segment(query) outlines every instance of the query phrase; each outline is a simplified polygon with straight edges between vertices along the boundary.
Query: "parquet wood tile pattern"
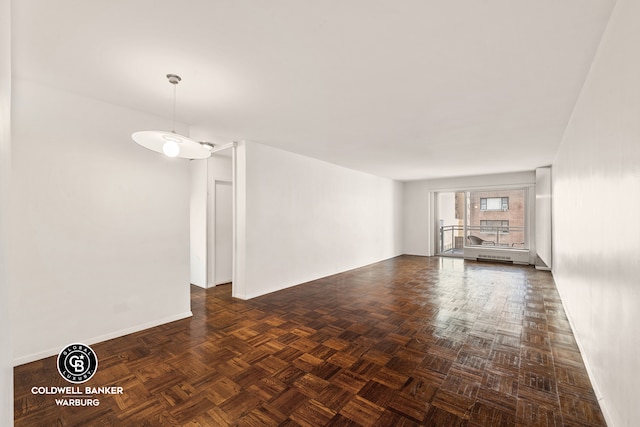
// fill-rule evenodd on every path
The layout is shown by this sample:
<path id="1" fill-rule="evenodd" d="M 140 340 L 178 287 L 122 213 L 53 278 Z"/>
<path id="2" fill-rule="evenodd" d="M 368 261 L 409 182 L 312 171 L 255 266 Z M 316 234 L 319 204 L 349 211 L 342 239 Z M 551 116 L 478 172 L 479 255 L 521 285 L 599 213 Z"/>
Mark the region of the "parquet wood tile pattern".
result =
<path id="1" fill-rule="evenodd" d="M 69 386 L 57 373 L 55 356 L 15 368 L 15 426 L 455 426 L 604 426 L 603 418 L 550 273 L 528 267 L 470 262 L 457 259 L 403 256 L 247 301 L 232 299 L 230 284 L 207 290 L 191 287 L 193 317 L 92 346 L 99 358 L 98 372 L 85 386 L 122 386 L 123 394 L 100 396 L 99 407 L 59 407 L 54 402 L 54 396 L 32 394 L 32 386 Z"/>

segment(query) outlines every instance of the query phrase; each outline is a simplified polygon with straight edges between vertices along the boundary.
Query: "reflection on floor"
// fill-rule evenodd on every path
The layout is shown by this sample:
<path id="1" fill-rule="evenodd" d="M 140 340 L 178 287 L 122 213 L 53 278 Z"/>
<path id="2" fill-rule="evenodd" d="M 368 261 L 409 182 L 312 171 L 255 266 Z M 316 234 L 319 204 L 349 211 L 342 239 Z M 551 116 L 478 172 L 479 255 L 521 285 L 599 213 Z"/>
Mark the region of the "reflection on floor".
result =
<path id="1" fill-rule="evenodd" d="M 33 395 L 33 386 L 69 386 L 56 372 L 55 356 L 15 368 L 15 426 L 129 426 L 158 425 L 222 426 L 229 425 L 283 425 L 438 426 L 541 425 L 600 426 L 605 424 L 550 273 L 527 267 L 470 262 L 458 259 L 403 256 L 247 301 L 232 299 L 229 285 L 206 290 L 191 287 L 194 317 L 92 346 L 99 357 L 98 372 L 85 386 L 123 386 L 122 395 L 99 395 L 99 407 L 59 407 L 53 395 Z"/>

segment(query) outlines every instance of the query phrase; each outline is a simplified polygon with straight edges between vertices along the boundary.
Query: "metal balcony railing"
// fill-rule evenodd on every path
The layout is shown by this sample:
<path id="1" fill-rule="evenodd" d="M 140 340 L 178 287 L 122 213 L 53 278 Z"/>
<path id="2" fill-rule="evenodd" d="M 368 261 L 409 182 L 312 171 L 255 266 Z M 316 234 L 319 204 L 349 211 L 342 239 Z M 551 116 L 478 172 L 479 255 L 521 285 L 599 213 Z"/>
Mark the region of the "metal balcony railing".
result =
<path id="1" fill-rule="evenodd" d="M 523 226 L 467 226 L 465 235 L 465 228 L 460 225 L 448 225 L 440 227 L 440 238 L 439 242 L 440 246 L 440 253 L 449 253 L 461 250 L 466 246 L 494 246 L 502 248 L 506 248 L 521 249 L 526 248 L 525 239 L 525 231 Z"/>
<path id="2" fill-rule="evenodd" d="M 449 225 L 445 226 L 440 226 L 440 253 L 454 252 L 457 249 L 462 250 L 464 246 L 464 227 L 457 225 Z"/>

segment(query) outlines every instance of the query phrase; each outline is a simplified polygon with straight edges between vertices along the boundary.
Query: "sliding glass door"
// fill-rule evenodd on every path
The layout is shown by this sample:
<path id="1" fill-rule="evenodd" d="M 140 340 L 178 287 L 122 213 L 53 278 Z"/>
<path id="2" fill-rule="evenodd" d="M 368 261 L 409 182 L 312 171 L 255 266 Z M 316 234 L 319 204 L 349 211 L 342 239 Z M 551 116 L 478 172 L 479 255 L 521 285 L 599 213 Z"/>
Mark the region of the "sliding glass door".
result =
<path id="1" fill-rule="evenodd" d="M 438 223 L 437 228 L 437 248 L 436 252 L 438 255 L 462 257 L 465 237 L 464 229 L 465 207 L 465 192 L 441 192 L 436 194 L 436 214 Z"/>
<path id="2" fill-rule="evenodd" d="M 527 213 L 527 189 L 506 189 L 502 190 L 482 190 L 439 192 L 435 196 L 436 232 L 436 254 L 446 256 L 463 256 L 464 246 L 489 246 L 502 249 L 528 249 L 528 245 L 526 229 Z"/>

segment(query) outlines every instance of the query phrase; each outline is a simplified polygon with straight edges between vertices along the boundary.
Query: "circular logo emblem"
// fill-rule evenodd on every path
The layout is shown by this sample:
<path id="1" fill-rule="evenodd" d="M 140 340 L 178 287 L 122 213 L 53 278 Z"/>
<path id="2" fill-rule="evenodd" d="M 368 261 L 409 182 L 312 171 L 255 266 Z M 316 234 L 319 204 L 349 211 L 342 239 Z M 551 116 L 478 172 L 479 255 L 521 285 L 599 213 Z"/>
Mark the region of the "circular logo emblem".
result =
<path id="1" fill-rule="evenodd" d="M 75 343 L 69 345 L 60 351 L 57 360 L 57 365 L 58 371 L 63 378 L 72 383 L 78 384 L 83 383 L 91 379 L 97 370 L 98 362 L 96 354 L 89 346 L 79 343 Z"/>

